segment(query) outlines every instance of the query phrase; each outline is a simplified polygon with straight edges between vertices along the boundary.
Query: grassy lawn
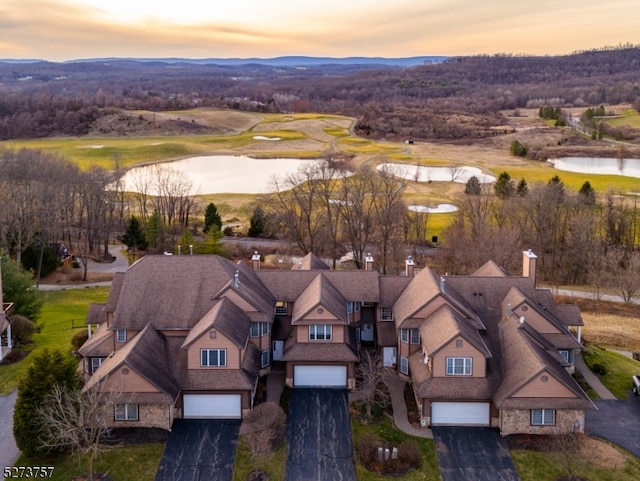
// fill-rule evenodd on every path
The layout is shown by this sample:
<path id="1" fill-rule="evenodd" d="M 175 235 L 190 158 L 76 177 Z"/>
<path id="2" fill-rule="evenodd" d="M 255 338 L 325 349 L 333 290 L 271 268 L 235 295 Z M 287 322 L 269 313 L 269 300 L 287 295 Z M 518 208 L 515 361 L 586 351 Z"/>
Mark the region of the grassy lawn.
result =
<path id="1" fill-rule="evenodd" d="M 582 477 L 591 481 L 614 481 L 640 479 L 640 460 L 622 449 L 603 441 L 586 438 L 579 452 L 570 457 L 574 475 Z M 535 451 L 521 450 L 512 450 L 511 454 L 522 481 L 556 481 L 558 477 L 567 474 L 567 464 L 557 455 Z"/>
<path id="2" fill-rule="evenodd" d="M 241 436 L 237 448 L 234 469 L 233 481 L 244 481 L 249 473 L 255 470 L 266 472 L 271 480 L 283 480 L 285 475 L 286 449 L 286 444 L 284 443 L 273 453 L 269 457 L 259 460 L 252 459 L 250 449 L 243 441 L 244 436 Z"/>
<path id="3" fill-rule="evenodd" d="M 621 117 L 606 120 L 606 123 L 614 127 L 620 127 L 625 125 L 630 126 L 636 129 L 640 129 L 640 113 L 635 110 L 630 108 L 623 110 Z"/>
<path id="4" fill-rule="evenodd" d="M 84 322 L 90 302 L 105 302 L 107 298 L 109 287 L 95 287 L 90 288 L 43 292 L 44 305 L 37 323 L 39 330 L 33 337 L 33 343 L 28 347 L 30 354 L 19 362 L 11 364 L 0 365 L 0 395 L 5 395 L 14 390 L 30 364 L 31 356 L 37 351 L 46 347 L 53 349 L 59 348 L 70 352 L 71 348 L 70 341 L 74 334 L 84 328 Z"/>
<path id="5" fill-rule="evenodd" d="M 393 425 L 391 419 L 385 418 L 380 424 L 364 425 L 356 421 L 352 421 L 352 429 L 354 441 L 354 448 L 357 450 L 359 440 L 366 436 L 374 436 L 382 440 L 399 444 L 405 440 L 412 439 L 416 441 L 420 447 L 422 458 L 422 464 L 419 468 L 404 475 L 391 478 L 377 475 L 369 471 L 360 464 L 356 462 L 356 468 L 357 476 L 360 481 L 381 481 L 391 479 L 402 481 L 436 481 L 440 480 L 440 471 L 436 456 L 435 445 L 432 439 L 415 438 L 400 431 Z"/>
<path id="6" fill-rule="evenodd" d="M 153 481 L 155 477 L 161 457 L 164 451 L 165 444 L 151 444 L 120 446 L 110 449 L 101 455 L 94 465 L 94 472 L 108 473 L 114 481 Z M 69 455 L 62 455 L 45 459 L 30 459 L 22 454 L 14 466 L 54 466 L 52 481 L 70 481 L 87 470 L 85 462 Z"/>
<path id="7" fill-rule="evenodd" d="M 594 365 L 599 364 L 605 367 L 607 374 L 598 376 L 602 383 L 619 399 L 626 399 L 628 391 L 631 389 L 631 376 L 640 373 L 640 362 L 634 360 L 617 352 L 593 345 L 589 345 L 583 354 L 585 362 L 593 371 Z"/>

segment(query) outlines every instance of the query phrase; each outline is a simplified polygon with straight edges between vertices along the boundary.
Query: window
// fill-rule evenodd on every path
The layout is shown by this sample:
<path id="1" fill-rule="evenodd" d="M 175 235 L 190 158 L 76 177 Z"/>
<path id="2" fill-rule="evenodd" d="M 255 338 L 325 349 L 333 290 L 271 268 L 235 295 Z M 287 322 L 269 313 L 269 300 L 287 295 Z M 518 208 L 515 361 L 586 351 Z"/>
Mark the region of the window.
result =
<path id="1" fill-rule="evenodd" d="M 575 363 L 574 362 L 574 351 L 572 350 L 560 350 L 559 353 L 562 357 L 566 363 L 571 364 Z"/>
<path id="2" fill-rule="evenodd" d="M 388 307 L 385 307 L 381 308 L 381 320 L 384 321 L 393 321 L 393 318 L 392 309 Z"/>
<path id="3" fill-rule="evenodd" d="M 531 425 L 555 425 L 555 409 L 531 409 Z"/>
<path id="4" fill-rule="evenodd" d="M 270 351 L 268 350 L 263 350 L 261 354 L 261 367 L 263 368 L 269 365 L 270 363 Z"/>
<path id="5" fill-rule="evenodd" d="M 259 337 L 260 335 L 260 323 L 258 322 L 252 322 L 250 328 L 250 337 Z"/>
<path id="6" fill-rule="evenodd" d="M 415 344 L 414 345 L 420 344 L 420 334 L 418 329 L 411 329 L 410 332 L 411 340 L 411 344 Z"/>
<path id="7" fill-rule="evenodd" d="M 409 329 L 401 329 L 400 333 L 401 335 L 401 341 L 404 343 L 408 343 L 409 341 Z"/>
<path id="8" fill-rule="evenodd" d="M 354 312 L 360 312 L 361 308 L 361 304 L 358 302 L 354 302 Z"/>
<path id="9" fill-rule="evenodd" d="M 287 315 L 288 313 L 287 307 L 287 303 L 282 301 L 277 301 L 279 302 L 276 302 L 275 314 L 278 315 Z"/>
<path id="10" fill-rule="evenodd" d="M 222 367 L 226 366 L 226 349 L 201 349 L 201 366 L 218 367 Z"/>
<path id="11" fill-rule="evenodd" d="M 261 332 L 262 336 L 265 336 L 269 334 L 269 327 L 270 329 L 269 323 L 265 323 L 267 322 L 263 323 L 262 324 L 261 328 L 262 326 Z"/>
<path id="12" fill-rule="evenodd" d="M 309 325 L 309 340 L 332 340 L 332 325 Z"/>
<path id="13" fill-rule="evenodd" d="M 121 343 L 127 342 L 126 341 L 126 330 L 117 330 L 116 333 L 116 342 Z"/>
<path id="14" fill-rule="evenodd" d="M 347 312 L 348 314 L 353 313 L 354 309 L 353 302 L 349 301 L 348 300 L 346 304 Z"/>
<path id="15" fill-rule="evenodd" d="M 400 372 L 404 374 L 408 375 L 409 371 L 408 364 L 408 358 L 404 357 L 400 357 Z"/>
<path id="16" fill-rule="evenodd" d="M 463 375 L 470 376 L 472 373 L 472 358 L 464 358 L 446 357 L 446 375 Z"/>
<path id="17" fill-rule="evenodd" d="M 115 404 L 115 420 L 120 421 L 131 421 L 138 420 L 139 413 L 137 404 Z"/>
<path id="18" fill-rule="evenodd" d="M 102 363 L 105 358 L 92 358 L 91 361 L 91 372 L 92 374 L 96 372 L 96 370 L 100 367 Z"/>

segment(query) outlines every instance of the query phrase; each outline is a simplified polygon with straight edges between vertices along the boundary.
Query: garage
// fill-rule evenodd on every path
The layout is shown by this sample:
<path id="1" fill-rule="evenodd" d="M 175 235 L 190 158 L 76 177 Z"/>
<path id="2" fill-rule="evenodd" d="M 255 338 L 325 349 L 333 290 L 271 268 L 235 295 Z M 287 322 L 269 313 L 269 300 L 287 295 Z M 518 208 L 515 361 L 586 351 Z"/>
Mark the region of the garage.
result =
<path id="1" fill-rule="evenodd" d="M 347 366 L 313 365 L 296 365 L 294 368 L 294 387 L 339 387 L 343 388 L 347 386 Z"/>
<path id="2" fill-rule="evenodd" d="M 184 418 L 216 419 L 234 419 L 241 418 L 242 414 L 241 394 L 185 394 L 183 397 L 184 406 L 183 410 Z"/>
<path id="3" fill-rule="evenodd" d="M 431 405 L 431 425 L 454 426 L 471 426 L 475 425 L 482 426 L 486 426 L 490 425 L 490 404 L 481 402 L 433 402 Z"/>

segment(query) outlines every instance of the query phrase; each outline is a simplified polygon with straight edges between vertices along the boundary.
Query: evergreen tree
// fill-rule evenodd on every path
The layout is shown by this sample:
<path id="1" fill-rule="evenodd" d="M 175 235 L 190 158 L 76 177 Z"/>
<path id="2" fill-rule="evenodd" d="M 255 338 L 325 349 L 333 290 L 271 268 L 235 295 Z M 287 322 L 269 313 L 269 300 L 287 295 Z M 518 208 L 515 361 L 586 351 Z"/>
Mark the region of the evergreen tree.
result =
<path id="1" fill-rule="evenodd" d="M 130 220 L 126 228 L 125 233 L 121 236 L 120 240 L 126 245 L 129 250 L 133 250 L 134 256 L 136 249 L 144 250 L 149 246 L 144 232 L 136 216 L 131 216 Z"/>
<path id="2" fill-rule="evenodd" d="M 596 202 L 596 194 L 589 181 L 585 181 L 579 191 L 579 198 L 582 203 L 590 206 L 594 206 Z"/>
<path id="3" fill-rule="evenodd" d="M 522 157 L 526 157 L 526 156 L 528 152 L 528 147 L 517 140 L 514 140 L 510 145 L 510 153 L 513 155 Z"/>
<path id="4" fill-rule="evenodd" d="M 468 180 L 465 185 L 465 191 L 464 189 L 465 194 L 470 195 L 481 195 L 481 185 L 479 179 L 475 176 L 471 176 Z"/>
<path id="5" fill-rule="evenodd" d="M 36 414 L 40 406 L 57 385 L 62 388 L 79 389 L 79 379 L 76 372 L 77 362 L 73 357 L 64 355 L 60 350 L 45 349 L 33 357 L 33 362 L 20 382 L 18 388 L 18 394 L 13 415 L 13 431 L 15 440 L 19 449 L 29 456 L 35 456 L 42 455 L 45 451 L 40 438 L 43 431 L 43 420 Z"/>
<path id="6" fill-rule="evenodd" d="M 33 288 L 34 284 L 32 274 L 21 270 L 18 264 L 6 255 L 4 255 L 0 258 L 1 264 L 2 286 L 4 297 L 4 302 L 13 302 L 13 314 L 20 315 L 32 320 L 36 320 L 40 312 L 43 302 L 41 294 L 39 291 Z"/>
<path id="7" fill-rule="evenodd" d="M 521 197 L 523 197 L 527 195 L 528 191 L 528 184 L 527 182 L 523 177 L 519 182 L 516 189 L 516 194 Z"/>
<path id="8" fill-rule="evenodd" d="M 198 254 L 217 255 L 224 255 L 224 250 L 221 241 L 223 234 L 219 229 L 215 229 L 211 229 L 205 239 L 196 246 L 196 251 Z"/>
<path id="9" fill-rule="evenodd" d="M 248 236 L 254 238 L 259 236 L 265 232 L 265 227 L 266 223 L 265 214 L 263 210 L 260 206 L 256 206 L 253 212 L 253 214 L 250 220 L 250 226 L 248 230 Z"/>
<path id="10" fill-rule="evenodd" d="M 501 198 L 512 197 L 515 191 L 515 187 L 513 181 L 510 176 L 507 172 L 502 172 L 499 176 L 494 187 L 494 191 L 497 196 Z"/>
<path id="11" fill-rule="evenodd" d="M 149 245 L 152 249 L 156 249 L 163 246 L 164 242 L 164 228 L 162 220 L 160 215 L 158 211 L 154 210 L 151 216 L 149 216 L 145 230 L 146 237 L 149 243 Z"/>
<path id="12" fill-rule="evenodd" d="M 222 220 L 214 203 L 211 203 L 207 205 L 205 212 L 205 217 L 203 231 L 204 233 L 208 233 L 211 227 L 215 226 L 218 230 L 222 230 Z"/>
<path id="13" fill-rule="evenodd" d="M 185 229 L 182 234 L 178 240 L 176 245 L 175 252 L 179 252 L 183 255 L 189 254 L 190 246 L 193 246 L 195 242 L 193 235 L 189 229 Z"/>

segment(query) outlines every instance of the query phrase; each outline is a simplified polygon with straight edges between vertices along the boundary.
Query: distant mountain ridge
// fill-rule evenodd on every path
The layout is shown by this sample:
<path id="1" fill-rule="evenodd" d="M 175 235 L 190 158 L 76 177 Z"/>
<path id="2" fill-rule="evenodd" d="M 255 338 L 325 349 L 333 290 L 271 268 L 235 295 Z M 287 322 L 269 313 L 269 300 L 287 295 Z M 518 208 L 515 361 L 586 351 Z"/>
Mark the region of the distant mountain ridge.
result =
<path id="1" fill-rule="evenodd" d="M 44 60 L 30 59 L 0 59 L 4 63 L 37 63 L 41 62 L 67 64 L 72 63 L 121 62 L 166 63 L 170 64 L 181 63 L 203 65 L 235 66 L 255 64 L 279 67 L 309 67 L 323 65 L 379 65 L 389 67 L 410 67 L 414 66 L 441 63 L 450 58 L 446 56 L 420 56 L 395 58 L 381 57 L 347 57 L 343 58 L 331 57 L 291 56 L 282 56 L 271 58 L 217 58 L 195 59 L 171 57 L 167 58 L 137 58 L 115 57 L 101 58 L 79 59 L 61 62 L 52 62 Z"/>

